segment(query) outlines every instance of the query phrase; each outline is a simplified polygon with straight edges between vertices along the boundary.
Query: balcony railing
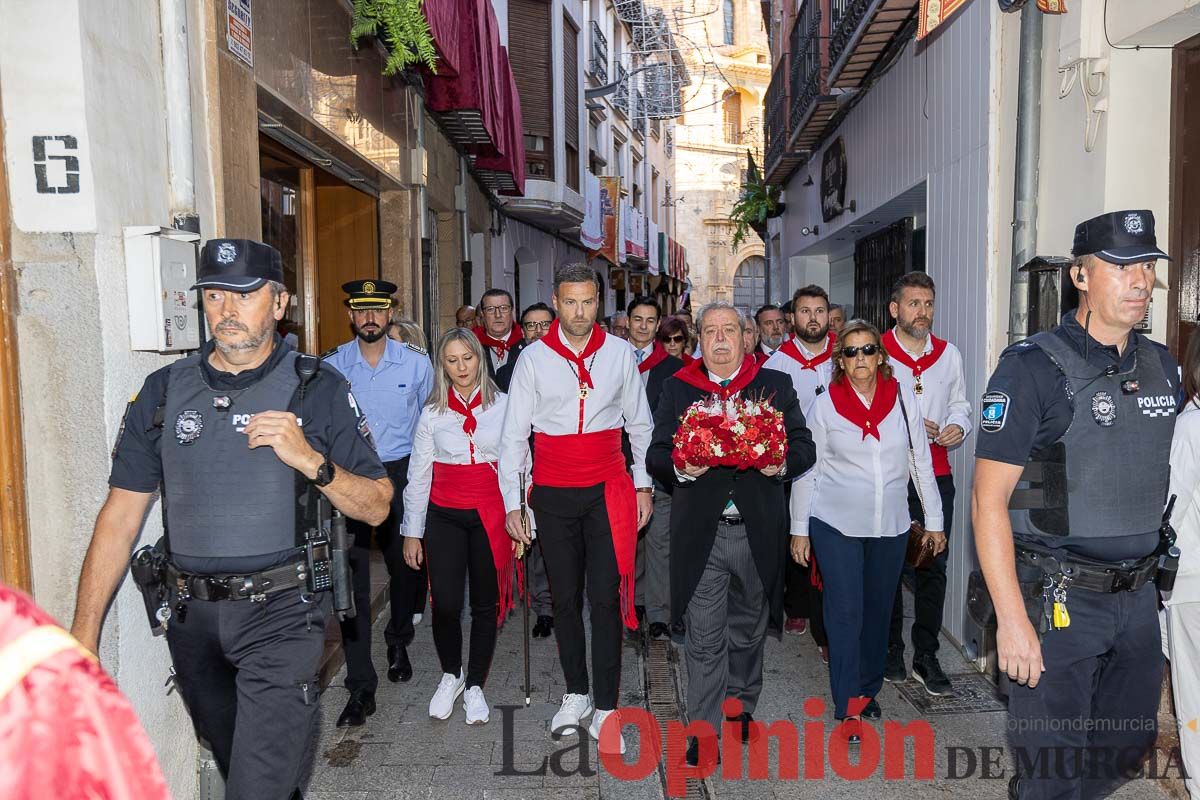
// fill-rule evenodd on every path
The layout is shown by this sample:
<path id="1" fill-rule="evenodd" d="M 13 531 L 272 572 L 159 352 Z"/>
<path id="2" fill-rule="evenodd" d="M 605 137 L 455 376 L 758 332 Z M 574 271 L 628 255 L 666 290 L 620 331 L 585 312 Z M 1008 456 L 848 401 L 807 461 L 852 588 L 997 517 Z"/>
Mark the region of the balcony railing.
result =
<path id="1" fill-rule="evenodd" d="M 635 107 L 633 111 L 633 125 L 635 132 L 639 134 L 644 140 L 647 134 L 648 124 L 647 109 L 644 94 L 640 91 L 635 92 Z"/>
<path id="2" fill-rule="evenodd" d="M 890 50 L 918 12 L 919 0 L 826 0 L 829 4 L 828 57 L 830 86 L 840 88 L 859 88 L 867 77 Z"/>
<path id="3" fill-rule="evenodd" d="M 765 97 L 766 126 L 765 130 L 766 140 L 765 169 L 769 174 L 787 146 L 789 132 L 787 110 L 787 82 L 789 77 L 788 62 L 789 54 L 785 53 L 780 60 L 774 72 Z"/>
<path id="4" fill-rule="evenodd" d="M 829 48 L 830 63 L 837 63 L 841 57 L 854 34 L 863 19 L 872 0 L 830 0 L 830 26 L 831 34 Z"/>
<path id="5" fill-rule="evenodd" d="M 603 84 L 608 83 L 608 41 L 596 20 L 592 21 L 590 25 L 591 35 L 591 51 L 589 63 L 589 72 L 598 83 Z"/>
<path id="6" fill-rule="evenodd" d="M 622 64 L 616 64 L 616 79 L 618 86 L 613 96 L 613 104 L 616 109 L 628 118 L 630 112 L 630 85 L 628 72 Z"/>
<path id="7" fill-rule="evenodd" d="M 789 38 L 790 78 L 789 85 L 791 101 L 789 116 L 790 129 L 795 131 L 820 91 L 823 68 L 820 47 L 821 8 L 817 0 L 806 0 L 794 24 Z"/>

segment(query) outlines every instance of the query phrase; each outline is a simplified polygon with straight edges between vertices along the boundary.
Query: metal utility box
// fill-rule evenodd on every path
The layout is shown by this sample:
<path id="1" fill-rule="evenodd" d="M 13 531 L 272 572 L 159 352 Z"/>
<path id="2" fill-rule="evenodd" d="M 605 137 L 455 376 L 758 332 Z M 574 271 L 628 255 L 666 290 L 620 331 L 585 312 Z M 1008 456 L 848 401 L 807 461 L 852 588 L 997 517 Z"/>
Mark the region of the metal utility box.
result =
<path id="1" fill-rule="evenodd" d="M 124 229 L 125 253 L 130 339 L 131 350 L 173 352 L 197 349 L 200 345 L 199 315 L 194 293 L 191 288 L 196 280 L 198 234 L 174 229 L 155 226 L 131 226 Z"/>
<path id="2" fill-rule="evenodd" d="M 1020 271 L 1029 273 L 1029 308 L 1027 336 L 1041 331 L 1048 330 L 1058 325 L 1063 313 L 1078 305 L 1078 292 L 1069 279 L 1067 268 L 1072 262 L 1072 258 L 1057 256 L 1037 256 L 1021 267 Z"/>

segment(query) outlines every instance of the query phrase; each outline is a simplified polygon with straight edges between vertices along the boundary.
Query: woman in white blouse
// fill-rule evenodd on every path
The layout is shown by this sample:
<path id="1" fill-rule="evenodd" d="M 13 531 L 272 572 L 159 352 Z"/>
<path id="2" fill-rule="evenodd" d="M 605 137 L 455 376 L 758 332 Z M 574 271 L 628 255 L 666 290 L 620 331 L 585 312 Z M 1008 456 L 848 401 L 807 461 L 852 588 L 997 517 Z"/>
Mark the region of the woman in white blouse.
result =
<path id="1" fill-rule="evenodd" d="M 489 720 L 489 706 L 482 691 L 493 656 L 499 622 L 512 606 L 513 543 L 504 530 L 504 511 L 496 470 L 507 397 L 499 392 L 485 369 L 483 348 L 470 329 L 452 328 L 439 340 L 434 356 L 435 384 L 416 428 L 404 498 L 404 558 L 413 569 L 426 560 L 432 595 L 434 641 L 444 673 L 429 706 L 429 716 L 445 720 L 452 714 L 455 700 L 466 691 L 463 703 L 467 724 L 483 724 Z M 467 665 L 463 673 L 461 620 L 464 581 L 468 579 L 472 620 Z"/>
<path id="2" fill-rule="evenodd" d="M 835 346 L 830 386 L 812 403 L 807 421 L 817 448 L 817 464 L 794 483 L 791 499 L 791 553 L 804 566 L 814 554 L 824 584 L 824 619 L 829 638 L 831 686 L 837 720 L 846 720 L 851 743 L 861 740 L 861 716 L 877 718 L 882 714 L 875 697 L 882 686 L 892 605 L 904 560 L 910 523 L 907 489 L 910 476 L 917 485 L 924 505 L 927 531 L 941 532 L 943 515 L 924 427 L 915 396 L 895 381 L 877 328 L 860 319 L 846 324 Z"/>
<path id="3" fill-rule="evenodd" d="M 1184 730 L 1184 726 L 1200 717 L 1200 574 L 1200 336 L 1193 335 L 1189 341 L 1182 367 L 1183 385 L 1187 403 L 1177 418 L 1171 447 L 1169 496 L 1176 496 L 1171 519 L 1177 535 L 1176 545 L 1182 550 L 1173 591 L 1163 594 L 1167 620 L 1167 636 L 1172 683 L 1182 756 L 1188 777 L 1186 787 L 1191 797 L 1200 799 L 1200 738 L 1193 730 Z"/>

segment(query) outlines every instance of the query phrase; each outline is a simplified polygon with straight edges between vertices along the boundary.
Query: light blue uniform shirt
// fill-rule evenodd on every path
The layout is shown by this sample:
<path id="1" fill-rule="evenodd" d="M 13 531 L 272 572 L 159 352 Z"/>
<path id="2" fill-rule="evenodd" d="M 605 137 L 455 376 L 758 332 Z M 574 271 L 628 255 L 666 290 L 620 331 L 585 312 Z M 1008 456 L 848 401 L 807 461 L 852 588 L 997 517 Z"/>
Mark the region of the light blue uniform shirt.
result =
<path id="1" fill-rule="evenodd" d="M 429 357 L 388 337 L 385 352 L 373 370 L 364 357 L 357 338 L 340 346 L 324 360 L 339 370 L 349 383 L 354 397 L 367 419 L 380 459 L 385 462 L 397 461 L 411 454 L 415 430 L 424 404 L 432 388 L 432 367 Z"/>

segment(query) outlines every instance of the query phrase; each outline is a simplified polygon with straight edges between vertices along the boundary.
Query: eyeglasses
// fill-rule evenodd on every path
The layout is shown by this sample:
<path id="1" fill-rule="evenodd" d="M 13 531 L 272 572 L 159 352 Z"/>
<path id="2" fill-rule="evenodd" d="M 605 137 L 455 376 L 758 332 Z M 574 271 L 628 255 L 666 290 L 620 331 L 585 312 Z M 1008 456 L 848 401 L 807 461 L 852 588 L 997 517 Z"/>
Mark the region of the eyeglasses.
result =
<path id="1" fill-rule="evenodd" d="M 529 322 L 523 323 L 522 327 L 527 331 L 540 330 L 548 330 L 552 323 L 551 321 L 544 321 L 542 322 Z"/>
<path id="2" fill-rule="evenodd" d="M 879 351 L 879 346 L 875 344 L 869 344 L 856 347 L 852 346 L 848 347 L 843 347 L 842 352 L 842 356 L 846 358 L 855 358 L 861 351 L 861 354 L 868 357 L 873 356 Z"/>
<path id="3" fill-rule="evenodd" d="M 672 335 L 674 336 L 665 337 L 662 341 L 673 343 L 682 343 L 687 339 L 682 335 Z"/>
<path id="4" fill-rule="evenodd" d="M 512 310 L 512 305 L 502 305 L 487 307 L 481 307 L 480 311 L 485 314 L 499 316 L 508 313 Z"/>

